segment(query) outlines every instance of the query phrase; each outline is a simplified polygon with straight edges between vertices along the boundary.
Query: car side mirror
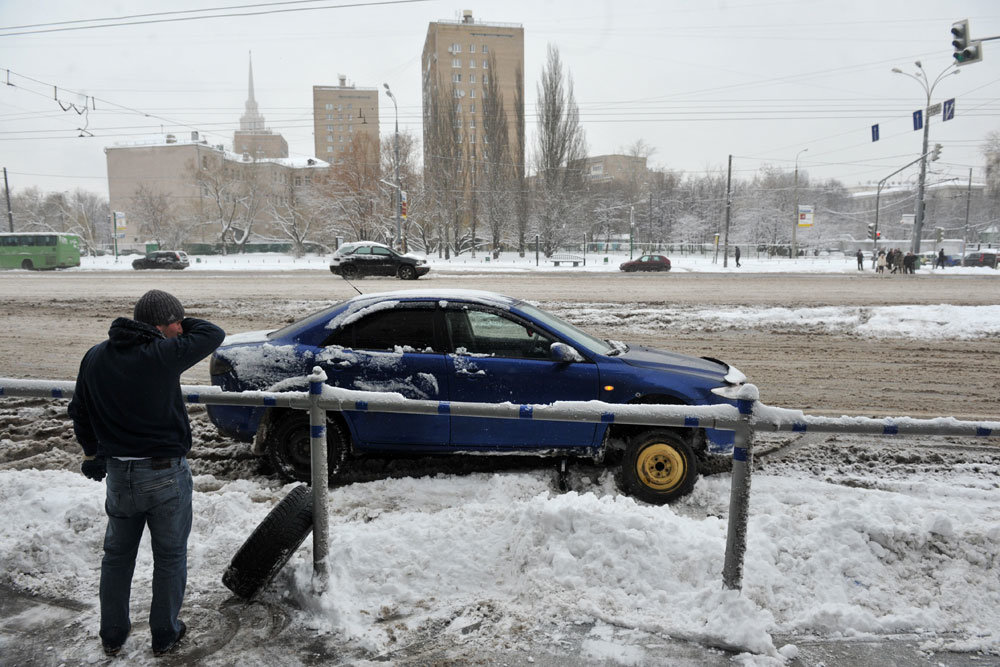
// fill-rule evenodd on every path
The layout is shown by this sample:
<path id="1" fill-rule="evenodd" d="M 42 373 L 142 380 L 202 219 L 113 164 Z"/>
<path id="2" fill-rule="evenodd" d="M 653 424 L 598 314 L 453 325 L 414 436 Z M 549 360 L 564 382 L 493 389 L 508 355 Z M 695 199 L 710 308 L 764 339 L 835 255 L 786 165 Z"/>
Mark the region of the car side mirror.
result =
<path id="1" fill-rule="evenodd" d="M 576 349 L 571 346 L 561 342 L 555 342 L 550 345 L 550 356 L 554 361 L 567 363 L 572 362 L 581 362 L 585 360 Z"/>

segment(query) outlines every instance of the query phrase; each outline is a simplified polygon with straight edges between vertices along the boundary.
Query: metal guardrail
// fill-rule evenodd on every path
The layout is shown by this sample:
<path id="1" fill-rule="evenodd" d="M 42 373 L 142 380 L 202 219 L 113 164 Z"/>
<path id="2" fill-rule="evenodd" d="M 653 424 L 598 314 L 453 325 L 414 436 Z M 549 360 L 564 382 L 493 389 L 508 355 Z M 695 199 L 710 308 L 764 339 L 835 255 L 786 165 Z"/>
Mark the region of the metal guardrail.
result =
<path id="1" fill-rule="evenodd" d="M 305 379 L 310 385 L 306 392 L 224 392 L 215 387 L 183 385 L 181 389 L 187 403 L 286 408 L 308 410 L 310 418 L 313 504 L 313 546 L 314 586 L 320 591 L 327 582 L 328 525 L 327 506 L 328 482 L 326 424 L 326 411 L 359 411 L 554 421 L 569 421 L 731 430 L 735 435 L 727 541 L 723 572 L 723 586 L 737 591 L 741 588 L 747 533 L 754 436 L 756 432 L 818 432 L 881 435 L 918 435 L 1000 437 L 1000 421 L 964 421 L 949 417 L 918 419 L 907 417 L 872 418 L 847 416 L 836 418 L 810 416 L 798 411 L 760 404 L 758 390 L 752 383 L 722 392 L 737 405 L 690 406 L 676 405 L 623 405 L 598 402 L 559 402 L 543 405 L 469 403 L 406 399 L 398 394 L 349 390 L 325 385 L 326 373 L 318 366 Z M 30 380 L 0 378 L 0 396 L 18 396 L 60 399 L 71 398 L 76 384 L 71 381 Z"/>

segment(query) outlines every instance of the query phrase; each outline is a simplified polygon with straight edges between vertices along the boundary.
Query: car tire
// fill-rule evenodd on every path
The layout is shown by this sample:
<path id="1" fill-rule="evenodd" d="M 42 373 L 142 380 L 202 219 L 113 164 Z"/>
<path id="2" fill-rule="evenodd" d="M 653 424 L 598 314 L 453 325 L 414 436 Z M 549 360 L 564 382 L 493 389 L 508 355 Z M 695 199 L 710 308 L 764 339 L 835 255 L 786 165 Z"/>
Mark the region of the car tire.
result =
<path id="1" fill-rule="evenodd" d="M 248 601 L 273 579 L 311 532 L 313 524 L 313 503 L 312 490 L 307 485 L 299 485 L 281 500 L 255 529 L 235 554 L 222 578 L 222 583 L 236 595 Z"/>
<path id="2" fill-rule="evenodd" d="M 406 280 L 415 280 L 417 276 L 415 268 L 411 265 L 403 264 L 398 269 L 397 274 L 399 279 Z"/>
<path id="3" fill-rule="evenodd" d="M 340 274 L 343 279 L 348 280 L 357 278 L 359 273 L 357 267 L 352 264 L 343 264 L 340 269 Z"/>
<path id="4" fill-rule="evenodd" d="M 689 444 L 675 432 L 665 429 L 652 429 L 638 433 L 628 441 L 623 458 L 620 480 L 621 490 L 627 494 L 651 504 L 661 505 L 669 503 L 686 495 L 692 490 L 698 476 L 697 460 Z"/>
<path id="5" fill-rule="evenodd" d="M 274 469 L 285 479 L 291 481 L 311 482 L 311 470 L 310 425 L 308 413 L 303 410 L 290 410 L 279 416 L 273 426 L 273 433 L 267 447 L 267 455 Z M 327 449 L 328 479 L 335 479 L 342 469 L 348 449 L 348 440 L 340 426 L 327 418 Z"/>

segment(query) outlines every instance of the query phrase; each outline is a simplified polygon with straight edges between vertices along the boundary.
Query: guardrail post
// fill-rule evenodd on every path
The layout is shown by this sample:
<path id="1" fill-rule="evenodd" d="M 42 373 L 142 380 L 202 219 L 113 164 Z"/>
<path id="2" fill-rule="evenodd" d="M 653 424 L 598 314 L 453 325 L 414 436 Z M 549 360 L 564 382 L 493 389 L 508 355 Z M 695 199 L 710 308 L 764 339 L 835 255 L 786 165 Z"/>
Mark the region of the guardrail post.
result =
<path id="1" fill-rule="evenodd" d="M 741 388 L 737 401 L 737 406 L 740 414 L 738 427 L 735 431 L 729 516 L 726 551 L 723 572 L 723 582 L 725 589 L 741 590 L 743 567 L 746 545 L 753 452 L 753 442 L 754 434 L 752 421 L 754 407 L 759 398 L 759 393 L 756 386 L 749 384 Z"/>
<path id="2" fill-rule="evenodd" d="M 313 555 L 314 571 L 313 584 L 318 593 L 325 590 L 327 582 L 326 558 L 328 553 L 328 516 L 327 507 L 328 485 L 328 472 L 326 414 L 319 402 L 327 376 L 320 366 L 315 366 L 309 378 L 309 411 L 310 431 L 311 477 L 313 496 Z"/>

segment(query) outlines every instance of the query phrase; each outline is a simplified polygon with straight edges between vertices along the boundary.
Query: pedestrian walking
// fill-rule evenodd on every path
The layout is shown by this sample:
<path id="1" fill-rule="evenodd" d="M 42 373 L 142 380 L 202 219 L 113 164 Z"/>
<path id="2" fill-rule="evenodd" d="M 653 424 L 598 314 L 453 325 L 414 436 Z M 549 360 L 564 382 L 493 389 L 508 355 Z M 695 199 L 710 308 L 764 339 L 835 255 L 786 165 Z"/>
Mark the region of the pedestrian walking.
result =
<path id="1" fill-rule="evenodd" d="M 943 248 L 940 248 L 936 259 L 935 268 L 945 268 L 946 257 Z"/>
<path id="2" fill-rule="evenodd" d="M 864 257 L 862 250 L 859 248 L 856 254 L 857 263 L 857 267 L 859 271 L 863 271 Z"/>
<path id="3" fill-rule="evenodd" d="M 112 656 L 120 652 L 131 630 L 129 607 L 132 576 L 143 530 L 148 525 L 153 556 L 152 595 L 149 617 L 153 654 L 162 655 L 174 650 L 188 629 L 178 617 L 186 588 L 187 566 L 187 543 L 192 521 L 192 479 L 186 456 L 192 444 L 190 423 L 180 388 L 180 375 L 215 350 L 226 336 L 222 329 L 208 321 L 184 316 L 184 308 L 175 296 L 154 288 L 139 298 L 134 307 L 132 320 L 121 316 L 112 321 L 108 339 L 92 347 L 83 357 L 69 409 L 77 440 L 85 452 L 81 472 L 98 483 L 108 476 L 105 508 L 108 519 L 100 579 L 100 637 L 105 654 Z"/>
<path id="4" fill-rule="evenodd" d="M 884 274 L 887 263 L 887 257 L 885 251 L 879 251 L 877 259 L 877 264 L 876 273 L 880 274 Z"/>
<path id="5" fill-rule="evenodd" d="M 736 267 L 741 267 L 740 261 L 741 253 L 739 246 L 735 246 L 735 250 L 734 252 Z"/>

